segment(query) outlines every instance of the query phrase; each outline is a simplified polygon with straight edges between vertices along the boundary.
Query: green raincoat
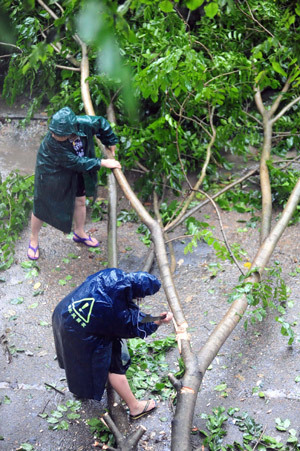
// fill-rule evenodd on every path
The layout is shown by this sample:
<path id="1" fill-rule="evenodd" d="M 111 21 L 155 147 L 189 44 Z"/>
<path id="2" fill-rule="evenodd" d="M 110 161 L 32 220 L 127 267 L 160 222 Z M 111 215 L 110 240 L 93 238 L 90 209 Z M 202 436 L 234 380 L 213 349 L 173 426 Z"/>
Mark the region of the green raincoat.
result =
<path id="1" fill-rule="evenodd" d="M 104 145 L 109 146 L 116 144 L 118 140 L 107 120 L 100 116 L 76 116 L 67 106 L 55 114 L 48 128 L 60 136 L 69 135 L 70 130 L 80 136 L 83 144 L 84 152 L 84 157 L 78 156 L 69 140 L 59 142 L 52 137 L 51 132 L 47 133 L 40 146 L 37 156 L 35 175 L 34 200 L 33 212 L 36 217 L 45 222 L 66 233 L 71 232 L 77 185 L 77 173 L 83 173 L 85 182 L 86 196 L 95 196 L 97 184 L 97 172 L 101 165 L 101 160 L 95 157 L 93 136 L 96 135 Z M 59 128 L 55 127 L 60 119 Z"/>

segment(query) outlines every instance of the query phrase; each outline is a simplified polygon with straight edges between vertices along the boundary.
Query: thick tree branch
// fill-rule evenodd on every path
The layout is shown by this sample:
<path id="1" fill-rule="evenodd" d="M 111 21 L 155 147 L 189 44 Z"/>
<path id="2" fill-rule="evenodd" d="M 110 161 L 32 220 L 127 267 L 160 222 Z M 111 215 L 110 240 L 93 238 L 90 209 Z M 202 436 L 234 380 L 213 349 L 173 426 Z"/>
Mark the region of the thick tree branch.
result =
<path id="1" fill-rule="evenodd" d="M 234 301 L 226 314 L 214 330 L 201 350 L 198 355 L 199 366 L 201 373 L 204 373 L 215 357 L 224 343 L 238 323 L 246 310 L 248 305 L 246 297 L 247 296 L 243 295 Z M 264 269 L 268 262 L 276 245 L 288 224 L 300 200 L 300 178 L 291 194 L 287 204 L 282 213 L 281 217 L 269 235 L 262 244 L 257 253 L 252 263 L 252 267 L 258 270 L 244 281 L 246 282 L 257 282 L 259 281 Z"/>
<path id="2" fill-rule="evenodd" d="M 300 101 L 300 96 L 298 97 L 292 101 L 287 105 L 271 120 L 272 124 L 273 124 L 289 110 L 292 106 Z"/>
<path id="3" fill-rule="evenodd" d="M 107 244 L 108 248 L 108 262 L 110 267 L 118 267 L 117 244 L 117 187 L 116 180 L 112 172 L 109 172 L 107 179 L 108 181 L 108 222 L 107 226 L 108 242 Z M 111 102 L 107 108 L 107 115 L 108 119 L 111 124 L 116 124 L 116 119 L 113 105 Z"/>
<path id="4" fill-rule="evenodd" d="M 290 82 L 288 78 L 281 92 L 275 100 L 272 105 L 270 111 L 270 117 L 274 115 L 278 108 L 283 97 L 284 93 L 286 93 L 288 90 L 290 86 Z"/>

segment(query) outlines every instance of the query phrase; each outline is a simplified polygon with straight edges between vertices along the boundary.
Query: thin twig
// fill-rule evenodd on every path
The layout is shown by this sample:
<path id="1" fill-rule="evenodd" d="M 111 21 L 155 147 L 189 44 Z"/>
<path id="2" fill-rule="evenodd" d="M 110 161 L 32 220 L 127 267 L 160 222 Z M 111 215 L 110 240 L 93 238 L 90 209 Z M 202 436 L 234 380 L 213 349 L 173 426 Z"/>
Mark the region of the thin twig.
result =
<path id="1" fill-rule="evenodd" d="M 223 236 L 225 245 L 228 251 L 234 262 L 238 268 L 242 275 L 244 275 L 244 272 L 240 266 L 236 258 L 231 250 L 230 246 L 227 239 L 223 226 L 220 214 L 217 206 L 213 199 L 206 193 L 203 191 L 199 189 L 196 191 L 198 191 L 202 194 L 207 197 L 212 204 L 217 214 L 220 225 L 221 232 Z"/>
<path id="2" fill-rule="evenodd" d="M 65 396 L 65 393 L 58 389 L 52 385 L 45 382 L 44 384 L 45 386 L 50 388 L 59 393 Z"/>
<path id="3" fill-rule="evenodd" d="M 204 83 L 204 86 L 207 86 L 209 83 L 218 78 L 228 75 L 239 72 L 241 70 L 236 70 L 229 72 L 220 74 L 207 81 L 208 82 Z"/>
<path id="4" fill-rule="evenodd" d="M 17 49 L 21 52 L 19 53 L 23 53 L 22 49 L 19 47 L 13 44 L 4 42 L 0 42 L 0 45 L 9 46 Z"/>
<path id="5" fill-rule="evenodd" d="M 253 115 L 244 110 L 243 112 L 248 116 L 255 120 L 262 128 L 263 124 L 258 118 L 257 118 Z"/>
<path id="6" fill-rule="evenodd" d="M 214 59 L 212 53 L 210 51 L 204 44 L 197 40 L 193 41 L 198 44 L 206 50 L 212 61 Z"/>
<path id="7" fill-rule="evenodd" d="M 40 411 L 38 415 L 42 415 L 44 412 L 46 408 L 50 401 L 50 400 L 49 398 L 45 405 L 41 412 Z"/>
<path id="8" fill-rule="evenodd" d="M 257 20 L 253 14 L 251 9 L 247 1 L 248 0 L 244 0 L 247 5 L 247 6 L 249 10 L 250 14 L 248 14 L 244 11 L 243 10 L 238 4 L 240 3 L 240 0 L 238 0 L 237 5 L 238 9 L 247 17 L 251 19 L 256 23 L 267 33 L 273 38 L 274 38 L 274 35 L 268 30 Z M 280 45 L 282 44 L 278 43 L 280 47 L 282 46 Z"/>
<path id="9" fill-rule="evenodd" d="M 253 449 L 253 451 L 255 451 L 255 450 L 260 442 L 260 441 L 266 430 L 266 426 L 265 426 L 258 439 Z"/>
<path id="10" fill-rule="evenodd" d="M 56 68 L 65 70 L 74 71 L 80 72 L 82 70 L 78 67 L 70 67 L 62 65 L 56 64 L 55 66 Z"/>

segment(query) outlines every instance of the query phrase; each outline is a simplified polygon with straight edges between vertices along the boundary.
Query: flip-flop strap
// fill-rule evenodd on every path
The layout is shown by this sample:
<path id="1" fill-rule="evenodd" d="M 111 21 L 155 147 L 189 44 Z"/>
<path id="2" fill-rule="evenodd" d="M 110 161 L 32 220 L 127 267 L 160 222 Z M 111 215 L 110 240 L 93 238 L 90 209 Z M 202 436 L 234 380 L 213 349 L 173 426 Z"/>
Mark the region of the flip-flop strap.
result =
<path id="1" fill-rule="evenodd" d="M 78 239 L 83 242 L 84 241 L 90 241 L 92 242 L 91 236 L 89 234 L 89 238 L 85 238 L 81 237 L 74 232 L 73 233 L 76 237 Z"/>
<path id="2" fill-rule="evenodd" d="M 142 414 L 146 412 L 147 412 L 148 408 L 150 404 L 150 400 L 148 400 L 145 405 L 144 409 L 143 410 L 140 414 Z"/>
<path id="3" fill-rule="evenodd" d="M 35 249 L 32 245 L 31 247 L 31 243 L 29 243 L 29 249 L 33 250 L 35 255 L 35 253 L 36 253 L 39 248 L 38 244 L 36 248 Z"/>

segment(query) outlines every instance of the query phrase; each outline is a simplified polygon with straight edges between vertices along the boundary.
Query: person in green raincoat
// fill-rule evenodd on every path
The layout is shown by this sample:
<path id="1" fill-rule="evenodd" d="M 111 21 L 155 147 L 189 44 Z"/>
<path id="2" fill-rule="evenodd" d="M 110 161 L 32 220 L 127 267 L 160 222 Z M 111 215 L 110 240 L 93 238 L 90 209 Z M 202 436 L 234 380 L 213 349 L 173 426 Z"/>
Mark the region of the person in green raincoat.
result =
<path id="1" fill-rule="evenodd" d="M 97 172 L 101 167 L 112 168 L 121 168 L 120 163 L 114 159 L 100 159 L 95 156 L 93 137 L 97 136 L 106 147 L 115 155 L 115 146 L 118 140 L 107 120 L 100 116 L 78 116 L 68 107 L 64 107 L 52 116 L 48 132 L 42 142 L 39 149 L 36 162 L 33 211 L 31 219 L 31 233 L 27 255 L 30 260 L 38 260 L 39 254 L 38 235 L 44 221 L 45 222 L 66 233 L 70 233 L 73 225 L 73 240 L 78 243 L 82 243 L 90 247 L 96 247 L 100 245 L 96 239 L 88 235 L 84 230 L 86 215 L 86 196 L 95 196 L 97 184 Z"/>

